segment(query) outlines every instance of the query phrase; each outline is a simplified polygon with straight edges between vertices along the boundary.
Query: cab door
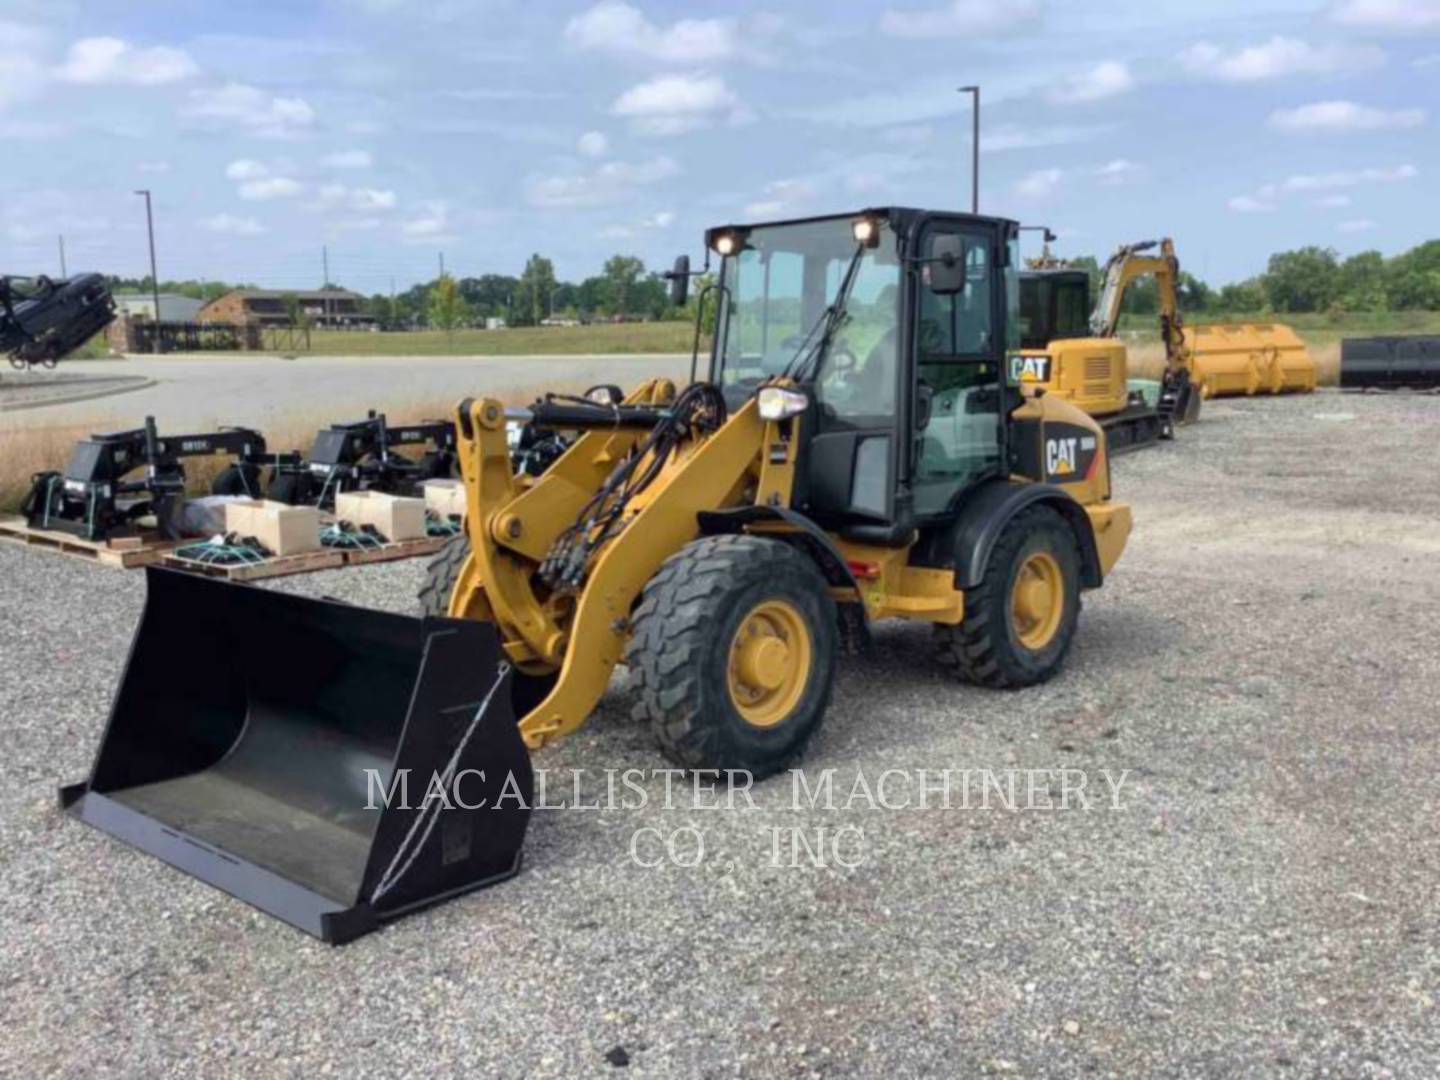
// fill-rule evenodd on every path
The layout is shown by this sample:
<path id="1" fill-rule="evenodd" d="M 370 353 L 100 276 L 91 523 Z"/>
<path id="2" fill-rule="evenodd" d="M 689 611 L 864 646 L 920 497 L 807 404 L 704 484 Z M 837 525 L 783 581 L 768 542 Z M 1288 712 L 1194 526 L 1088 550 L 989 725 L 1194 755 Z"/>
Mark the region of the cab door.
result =
<path id="1" fill-rule="evenodd" d="M 918 247 L 919 273 L 914 277 L 912 353 L 916 428 L 911 484 L 913 512 L 917 523 L 950 516 L 964 491 L 982 479 L 1004 474 L 1005 448 L 1003 413 L 1005 399 L 1004 360 L 1009 344 L 1011 290 L 1005 288 L 1010 253 L 992 224 L 973 220 L 940 218 L 929 221 L 920 234 Z"/>

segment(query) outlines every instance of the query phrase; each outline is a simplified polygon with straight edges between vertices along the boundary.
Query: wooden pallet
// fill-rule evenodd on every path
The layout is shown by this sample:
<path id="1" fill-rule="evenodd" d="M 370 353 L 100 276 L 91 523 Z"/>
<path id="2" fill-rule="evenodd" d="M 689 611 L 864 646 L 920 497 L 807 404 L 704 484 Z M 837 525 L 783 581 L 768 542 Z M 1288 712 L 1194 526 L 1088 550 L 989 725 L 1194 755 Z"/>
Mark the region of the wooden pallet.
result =
<path id="1" fill-rule="evenodd" d="M 433 554 L 442 548 L 449 537 L 426 537 L 412 540 L 387 543 L 377 547 L 350 549 L 334 549 L 343 553 L 345 565 L 361 565 Z"/>
<path id="2" fill-rule="evenodd" d="M 345 566 L 345 558 L 341 552 L 329 549 L 322 549 L 285 556 L 272 557 L 257 563 L 234 564 L 226 565 L 202 562 L 166 552 L 162 560 L 165 566 L 203 575 L 234 581 L 249 581 L 337 568 Z"/>
<path id="3" fill-rule="evenodd" d="M 161 539 L 158 534 L 145 530 L 139 535 L 96 542 L 63 532 L 33 528 L 21 517 L 0 518 L 0 538 L 32 547 L 46 548 L 72 556 L 91 560 L 107 566 L 127 569 L 161 562 L 178 541 Z"/>

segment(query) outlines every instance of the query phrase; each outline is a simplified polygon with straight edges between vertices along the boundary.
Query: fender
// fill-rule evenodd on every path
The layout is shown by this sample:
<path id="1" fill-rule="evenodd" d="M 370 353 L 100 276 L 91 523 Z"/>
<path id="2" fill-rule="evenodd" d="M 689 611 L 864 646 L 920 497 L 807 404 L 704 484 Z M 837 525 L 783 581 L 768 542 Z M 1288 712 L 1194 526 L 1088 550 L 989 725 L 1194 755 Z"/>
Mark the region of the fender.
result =
<path id="1" fill-rule="evenodd" d="M 947 539 L 938 554 L 951 553 L 954 561 L 956 587 L 963 591 L 977 587 L 984 577 L 991 554 L 1003 530 L 1018 513 L 1037 504 L 1051 506 L 1065 517 L 1074 531 L 1081 558 L 1081 582 L 1083 589 L 1101 586 L 1103 578 L 1092 526 L 1083 506 L 1064 490 L 1054 485 L 996 479 L 985 483 L 968 494 L 957 519 L 943 534 Z"/>
<path id="2" fill-rule="evenodd" d="M 724 510 L 699 512 L 697 519 L 702 536 L 745 532 L 746 525 L 762 521 L 782 521 L 794 528 L 794 532 L 767 534 L 800 550 L 812 560 L 831 587 L 859 591 L 858 583 L 845 558 L 825 531 L 806 515 L 784 506 L 752 505 Z M 868 651 L 871 641 L 865 604 L 857 602 L 839 602 L 838 607 L 842 647 L 848 654 L 857 655 Z"/>
<path id="3" fill-rule="evenodd" d="M 775 534 L 777 538 L 798 547 L 814 561 L 830 586 L 859 590 L 858 583 L 842 554 L 824 530 L 811 519 L 798 511 L 783 506 L 751 505 L 731 509 L 700 512 L 697 516 L 701 535 L 713 535 L 742 533 L 747 525 L 760 521 L 782 521 L 796 529 L 797 533 Z"/>

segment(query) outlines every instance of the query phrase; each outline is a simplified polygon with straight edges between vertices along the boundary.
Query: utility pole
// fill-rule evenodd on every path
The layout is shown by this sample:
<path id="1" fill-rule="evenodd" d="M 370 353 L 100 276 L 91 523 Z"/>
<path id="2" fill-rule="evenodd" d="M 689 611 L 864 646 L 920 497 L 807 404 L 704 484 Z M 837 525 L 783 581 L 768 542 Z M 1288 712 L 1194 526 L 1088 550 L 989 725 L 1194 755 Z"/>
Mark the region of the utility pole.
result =
<path id="1" fill-rule="evenodd" d="M 65 244 L 63 234 L 58 236 L 59 246 L 60 275 L 62 279 L 67 278 L 67 274 L 65 250 Z"/>
<path id="2" fill-rule="evenodd" d="M 329 294 L 328 290 L 330 281 L 328 265 L 328 245 L 322 245 L 322 265 L 323 269 L 322 292 L 322 305 L 323 321 L 328 324 L 330 315 Z"/>
<path id="3" fill-rule="evenodd" d="M 151 276 L 152 280 L 152 295 L 154 306 L 154 330 L 153 351 L 158 354 L 161 350 L 160 331 L 160 305 L 156 264 L 153 222 L 152 194 L 149 189 L 139 189 L 135 193 L 144 197 L 146 206 L 147 227 Z"/>
<path id="4" fill-rule="evenodd" d="M 445 271 L 444 254 L 442 250 L 439 254 L 439 275 L 441 279 L 445 276 Z"/>
<path id="5" fill-rule="evenodd" d="M 978 214 L 979 178 L 980 112 L 980 87 L 976 85 L 960 87 L 958 92 L 971 94 L 973 99 L 972 114 L 972 214 Z"/>

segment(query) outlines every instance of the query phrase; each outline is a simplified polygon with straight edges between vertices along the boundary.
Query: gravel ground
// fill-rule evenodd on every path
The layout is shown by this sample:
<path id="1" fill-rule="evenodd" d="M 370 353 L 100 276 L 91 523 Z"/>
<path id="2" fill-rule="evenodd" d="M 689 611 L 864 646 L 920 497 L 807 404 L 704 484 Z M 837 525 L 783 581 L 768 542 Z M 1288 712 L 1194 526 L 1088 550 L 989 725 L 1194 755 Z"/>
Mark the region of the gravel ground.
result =
<path id="1" fill-rule="evenodd" d="M 1440 436 L 1440 398 L 1322 395 L 1216 404 L 1177 443 L 1116 462 L 1117 489 L 1134 504 L 1137 532 L 1115 575 L 1088 603 L 1068 670 L 1046 687 L 1006 695 L 954 685 L 927 662 L 925 629 L 897 625 L 842 673 L 828 719 L 803 765 L 812 780 L 834 768 L 837 797 L 887 769 L 1078 769 L 1124 777 L 1119 802 L 1067 810 L 796 810 L 786 779 L 757 786 L 753 811 L 540 812 L 532 826 L 525 872 L 513 881 L 402 921 L 343 950 L 327 947 L 56 813 L 54 785 L 85 774 L 142 598 L 142 578 L 0 544 L 0 712 L 7 726 L 0 819 L 0 1075 L 262 1074 L 580 1075 L 610 1072 L 609 1052 L 643 1075 L 785 1075 L 1434 1076 L 1440 1069 L 1436 699 L 1440 689 L 1440 493 L 1431 456 Z M 629 723 L 618 691 L 577 736 L 537 756 L 548 769 L 584 768 L 587 801 L 603 768 L 660 767 L 646 732 Z M 861 827 L 865 859 L 856 869 L 771 866 L 768 827 Z M 311 575 L 279 587 L 404 610 L 421 574 L 416 562 Z M 635 828 L 702 827 L 707 855 L 699 867 L 642 869 L 628 857 Z"/>

